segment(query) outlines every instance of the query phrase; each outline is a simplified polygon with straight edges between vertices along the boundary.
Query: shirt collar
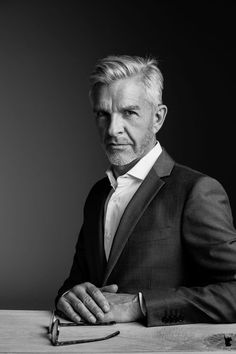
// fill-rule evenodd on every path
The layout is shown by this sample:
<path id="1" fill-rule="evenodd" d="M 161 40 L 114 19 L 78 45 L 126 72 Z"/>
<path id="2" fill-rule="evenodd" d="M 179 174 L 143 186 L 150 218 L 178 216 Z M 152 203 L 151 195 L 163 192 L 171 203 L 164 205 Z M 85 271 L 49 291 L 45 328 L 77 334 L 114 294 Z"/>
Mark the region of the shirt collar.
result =
<path id="1" fill-rule="evenodd" d="M 125 177 L 125 178 L 129 177 L 129 176 L 140 180 L 143 181 L 151 169 L 157 159 L 160 155 L 162 151 L 161 144 L 157 141 L 156 145 L 143 157 L 125 174 L 117 178 Z M 106 172 L 107 175 L 109 179 L 110 183 L 114 190 L 117 186 L 117 182 L 112 172 L 111 168 L 109 168 Z"/>
<path id="2" fill-rule="evenodd" d="M 108 178 L 113 189 L 116 189 L 117 185 L 117 182 L 115 178 L 111 169 L 110 167 L 106 172 Z"/>

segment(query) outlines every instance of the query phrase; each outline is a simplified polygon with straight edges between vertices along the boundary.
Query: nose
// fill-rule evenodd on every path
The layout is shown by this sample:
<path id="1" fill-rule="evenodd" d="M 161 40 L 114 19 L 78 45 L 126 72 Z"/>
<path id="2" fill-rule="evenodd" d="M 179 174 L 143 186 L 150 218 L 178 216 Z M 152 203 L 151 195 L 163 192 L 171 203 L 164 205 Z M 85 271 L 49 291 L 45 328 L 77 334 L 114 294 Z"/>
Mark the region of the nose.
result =
<path id="1" fill-rule="evenodd" d="M 107 132 L 108 132 L 109 135 L 114 137 L 123 133 L 124 129 L 122 117 L 120 115 L 116 114 L 112 114 L 110 118 L 110 119 Z"/>

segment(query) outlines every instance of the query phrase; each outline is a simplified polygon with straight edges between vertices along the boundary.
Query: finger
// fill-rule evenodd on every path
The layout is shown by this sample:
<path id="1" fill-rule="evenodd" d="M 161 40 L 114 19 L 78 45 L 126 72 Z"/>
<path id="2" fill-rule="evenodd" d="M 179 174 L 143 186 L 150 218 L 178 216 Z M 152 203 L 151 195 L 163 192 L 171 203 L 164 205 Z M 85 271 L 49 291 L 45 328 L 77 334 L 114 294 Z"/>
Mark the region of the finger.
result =
<path id="1" fill-rule="evenodd" d="M 108 285 L 101 288 L 99 289 L 102 291 L 113 293 L 117 293 L 118 289 L 118 286 L 115 284 L 110 284 L 112 285 Z"/>
<path id="2" fill-rule="evenodd" d="M 86 287 L 87 292 L 101 309 L 106 313 L 107 312 L 110 310 L 110 306 L 106 298 L 103 294 L 100 289 L 97 288 L 97 287 L 90 283 L 88 283 Z"/>
<path id="3" fill-rule="evenodd" d="M 72 292 L 85 306 L 96 318 L 97 320 L 101 321 L 104 317 L 104 312 L 107 311 L 105 306 L 109 304 L 104 296 L 98 288 L 92 284 L 87 282 L 88 283 L 83 283 L 82 285 L 74 287 L 72 290 Z M 97 293 L 99 298 L 99 294 L 101 295 L 105 303 L 104 307 L 101 307 L 97 301 Z M 76 305 L 81 308 L 81 304 Z M 109 310 L 109 306 L 108 305 L 108 310 Z"/>
<path id="4" fill-rule="evenodd" d="M 83 301 L 77 297 L 74 293 L 70 292 L 72 293 L 68 293 L 67 298 L 69 302 L 73 308 L 73 310 L 77 312 L 85 321 L 92 323 L 96 323 L 97 319 L 98 319 L 102 320 L 104 316 L 100 308 L 99 310 L 102 315 L 101 317 L 99 314 L 97 318 L 96 318 L 92 312 L 90 310 L 89 306 L 91 307 L 89 298 L 90 299 L 93 301 L 87 294 L 87 298 L 85 294 Z"/>
<path id="5" fill-rule="evenodd" d="M 81 321 L 81 317 L 75 312 L 70 304 L 66 299 L 67 298 L 61 297 L 58 301 L 57 305 L 57 309 L 59 310 L 66 315 L 66 317 L 73 321 L 73 322 L 78 323 Z"/>

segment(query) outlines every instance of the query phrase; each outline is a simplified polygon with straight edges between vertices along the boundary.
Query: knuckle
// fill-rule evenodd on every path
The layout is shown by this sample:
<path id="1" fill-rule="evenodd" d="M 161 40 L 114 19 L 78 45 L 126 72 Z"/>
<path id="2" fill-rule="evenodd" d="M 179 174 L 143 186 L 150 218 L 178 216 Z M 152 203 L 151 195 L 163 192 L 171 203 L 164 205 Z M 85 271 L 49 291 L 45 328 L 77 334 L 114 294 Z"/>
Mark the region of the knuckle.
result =
<path id="1" fill-rule="evenodd" d="M 86 295 L 83 300 L 83 304 L 87 307 L 91 307 L 93 303 L 93 301 L 89 295 Z"/>
<path id="2" fill-rule="evenodd" d="M 90 294 L 92 297 L 96 297 L 100 295 L 101 293 L 99 289 L 95 286 L 91 284 L 91 285 L 88 289 Z"/>
<path id="3" fill-rule="evenodd" d="M 85 288 L 88 288 L 93 285 L 89 282 L 86 282 L 84 283 L 83 284 Z"/>
<path id="4" fill-rule="evenodd" d="M 81 285 L 74 285 L 76 286 L 72 287 L 70 291 L 73 293 L 77 293 L 81 288 Z"/>
<path id="5" fill-rule="evenodd" d="M 63 297 L 60 297 L 57 303 L 57 306 L 63 303 L 65 300 Z"/>
<path id="6" fill-rule="evenodd" d="M 65 307 L 66 304 L 68 304 L 68 300 L 63 296 L 58 300 L 57 305 L 57 307 Z"/>
<path id="7" fill-rule="evenodd" d="M 100 293 L 99 289 L 96 288 L 96 287 L 92 287 L 94 288 L 91 288 L 91 294 L 92 296 L 96 296 L 100 295 Z"/>
<path id="8" fill-rule="evenodd" d="M 82 305 L 81 301 L 77 300 L 79 301 L 74 302 L 73 307 L 76 309 L 74 310 L 80 311 L 83 305 Z"/>
<path id="9" fill-rule="evenodd" d="M 70 312 L 71 311 L 71 307 L 69 303 L 66 301 L 63 303 L 63 308 L 68 312 Z"/>
<path id="10" fill-rule="evenodd" d="M 58 310 L 62 310 L 64 306 L 63 305 L 63 301 L 60 299 L 59 299 L 56 306 Z"/>
<path id="11" fill-rule="evenodd" d="M 77 294 L 83 292 L 92 285 L 92 284 L 88 282 L 83 282 L 85 283 L 78 284 L 71 288 L 71 291 L 75 294 Z"/>

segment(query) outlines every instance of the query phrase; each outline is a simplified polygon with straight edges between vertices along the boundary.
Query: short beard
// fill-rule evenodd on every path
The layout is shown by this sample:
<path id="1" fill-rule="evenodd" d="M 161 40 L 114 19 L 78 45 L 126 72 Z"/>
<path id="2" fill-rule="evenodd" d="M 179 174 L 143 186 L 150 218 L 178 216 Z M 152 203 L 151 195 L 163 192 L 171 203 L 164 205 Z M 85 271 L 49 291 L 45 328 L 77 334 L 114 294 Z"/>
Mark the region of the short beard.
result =
<path id="1" fill-rule="evenodd" d="M 156 138 L 156 137 L 152 130 L 152 126 L 149 126 L 145 136 L 144 137 L 141 145 L 136 147 L 136 149 L 134 148 L 133 150 L 122 153 L 116 152 L 111 152 L 105 149 L 106 154 L 109 161 L 112 165 L 119 166 L 127 165 L 131 163 L 132 161 L 137 160 L 141 158 L 148 153 L 155 144 Z"/>
<path id="2" fill-rule="evenodd" d="M 137 156 L 134 151 L 131 152 L 126 155 L 127 154 L 124 154 L 117 152 L 112 153 L 106 150 L 106 154 L 109 161 L 112 165 L 121 166 L 126 165 L 133 161 L 133 160 L 137 159 Z M 123 156 L 124 155 L 126 156 Z"/>

